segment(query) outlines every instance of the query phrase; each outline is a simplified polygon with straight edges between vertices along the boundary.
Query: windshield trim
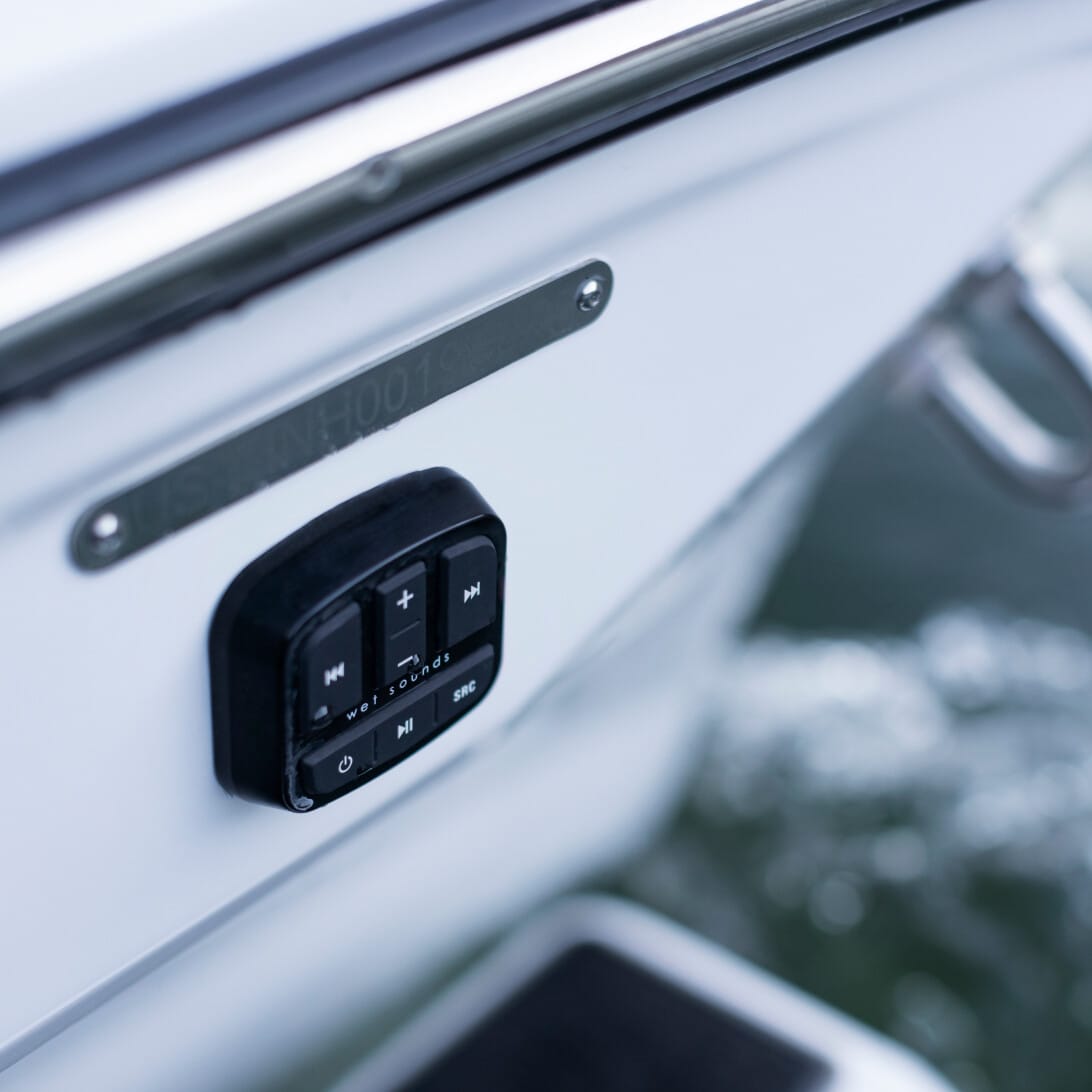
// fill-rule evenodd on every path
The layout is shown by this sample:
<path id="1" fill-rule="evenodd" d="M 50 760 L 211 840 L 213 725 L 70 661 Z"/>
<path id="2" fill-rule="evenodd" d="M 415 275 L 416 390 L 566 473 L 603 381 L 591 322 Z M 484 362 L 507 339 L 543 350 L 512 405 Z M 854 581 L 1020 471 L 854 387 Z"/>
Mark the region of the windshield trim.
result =
<path id="1" fill-rule="evenodd" d="M 678 108 L 915 12 L 947 5 L 937 0 L 639 0 L 404 84 L 103 201 L 0 243 L 0 279 L 8 286 L 0 302 L 0 405 L 50 390 L 61 380 L 176 330 L 491 186 Z"/>

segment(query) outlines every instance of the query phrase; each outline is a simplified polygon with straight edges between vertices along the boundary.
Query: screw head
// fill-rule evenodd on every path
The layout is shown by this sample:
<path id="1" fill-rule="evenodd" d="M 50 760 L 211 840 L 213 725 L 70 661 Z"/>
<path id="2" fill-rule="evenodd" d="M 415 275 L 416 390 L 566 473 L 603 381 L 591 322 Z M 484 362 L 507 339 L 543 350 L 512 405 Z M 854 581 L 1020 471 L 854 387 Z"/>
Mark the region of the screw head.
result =
<path id="1" fill-rule="evenodd" d="M 583 281 L 578 288 L 576 298 L 576 305 L 581 312 L 590 312 L 600 308 L 605 298 L 605 287 L 603 281 L 598 277 L 592 276 Z"/>
<path id="2" fill-rule="evenodd" d="M 401 169 L 395 160 L 388 156 L 379 155 L 364 164 L 359 174 L 356 184 L 356 190 L 360 197 L 369 202 L 379 202 L 392 194 L 401 183 Z"/>
<path id="3" fill-rule="evenodd" d="M 89 528 L 90 536 L 94 550 L 101 554 L 112 554 L 121 546 L 123 531 L 121 519 L 117 514 L 108 510 L 99 513 L 92 521 Z"/>

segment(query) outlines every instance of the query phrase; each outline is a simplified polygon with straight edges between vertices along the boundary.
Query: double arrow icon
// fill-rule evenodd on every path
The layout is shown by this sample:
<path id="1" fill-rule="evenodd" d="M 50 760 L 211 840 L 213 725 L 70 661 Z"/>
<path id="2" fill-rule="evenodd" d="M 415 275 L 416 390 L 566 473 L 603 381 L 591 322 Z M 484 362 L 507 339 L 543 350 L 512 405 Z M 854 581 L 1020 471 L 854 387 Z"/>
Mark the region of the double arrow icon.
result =
<path id="1" fill-rule="evenodd" d="M 481 592 L 480 581 L 463 590 L 464 592 L 464 604 L 470 600 L 479 596 Z"/>

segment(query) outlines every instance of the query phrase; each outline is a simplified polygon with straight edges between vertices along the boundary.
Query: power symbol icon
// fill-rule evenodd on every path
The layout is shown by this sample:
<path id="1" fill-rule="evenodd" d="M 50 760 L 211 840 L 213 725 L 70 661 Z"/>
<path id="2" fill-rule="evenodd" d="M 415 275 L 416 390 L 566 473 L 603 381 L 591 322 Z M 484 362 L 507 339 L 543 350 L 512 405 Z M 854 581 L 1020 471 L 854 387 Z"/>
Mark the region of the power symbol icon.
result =
<path id="1" fill-rule="evenodd" d="M 344 755 L 338 765 L 338 771 L 343 774 L 349 772 L 353 764 L 353 758 L 349 755 Z"/>

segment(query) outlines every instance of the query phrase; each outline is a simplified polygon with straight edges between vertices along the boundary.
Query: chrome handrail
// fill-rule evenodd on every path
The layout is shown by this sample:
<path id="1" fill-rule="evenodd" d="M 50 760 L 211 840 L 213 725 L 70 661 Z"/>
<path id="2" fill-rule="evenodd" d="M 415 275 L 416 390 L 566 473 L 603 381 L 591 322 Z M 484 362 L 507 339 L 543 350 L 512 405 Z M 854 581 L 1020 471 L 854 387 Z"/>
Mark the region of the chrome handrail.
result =
<path id="1" fill-rule="evenodd" d="M 1014 232 L 988 275 L 970 274 L 972 299 L 993 295 L 992 305 L 1031 332 L 1046 351 L 1044 358 L 1055 368 L 1073 396 L 1069 401 L 1082 427 L 1082 436 L 1064 436 L 1030 416 L 986 371 L 953 321 L 930 316 L 916 330 L 902 350 L 917 377 L 919 397 L 991 468 L 1024 493 L 1051 505 L 1074 506 L 1092 502 L 1092 309 L 1064 276 L 1046 243 L 1023 232 Z M 957 288 L 955 296 L 968 294 Z"/>
<path id="2" fill-rule="evenodd" d="M 43 390 L 78 370 L 179 327 L 506 177 L 703 92 L 940 0 L 637 0 L 402 84 L 11 237 L 0 248 L 0 403 Z"/>

